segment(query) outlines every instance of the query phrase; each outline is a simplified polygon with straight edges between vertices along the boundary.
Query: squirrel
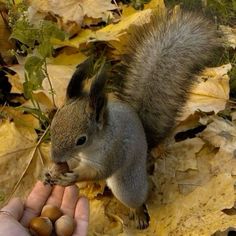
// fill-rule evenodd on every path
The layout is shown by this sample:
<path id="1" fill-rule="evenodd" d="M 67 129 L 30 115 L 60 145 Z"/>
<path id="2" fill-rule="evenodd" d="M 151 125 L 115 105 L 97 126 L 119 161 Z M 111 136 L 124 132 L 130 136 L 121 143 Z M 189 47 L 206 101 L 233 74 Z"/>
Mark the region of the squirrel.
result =
<path id="1" fill-rule="evenodd" d="M 106 70 L 102 66 L 92 81 L 88 91 L 83 90 L 83 83 L 89 76 L 90 63 L 88 59 L 78 66 L 69 83 L 66 91 L 67 99 L 64 105 L 56 113 L 51 124 L 51 150 L 52 160 L 56 163 L 68 162 L 71 170 L 55 178 L 51 177 L 49 182 L 66 186 L 79 181 L 89 181 L 105 179 L 107 184 L 117 199 L 131 210 L 131 217 L 140 230 L 148 227 L 150 219 L 145 206 L 148 195 L 147 153 L 153 147 L 161 143 L 170 133 L 187 99 L 189 91 L 195 80 L 194 74 L 200 70 L 206 61 L 210 59 L 217 45 L 216 40 L 216 30 L 214 25 L 203 17 L 191 12 L 178 12 L 180 13 L 160 15 L 153 13 L 150 22 L 138 28 L 130 38 L 126 55 L 122 58 L 122 68 L 123 84 L 116 99 L 110 98 L 105 92 L 107 77 Z"/>

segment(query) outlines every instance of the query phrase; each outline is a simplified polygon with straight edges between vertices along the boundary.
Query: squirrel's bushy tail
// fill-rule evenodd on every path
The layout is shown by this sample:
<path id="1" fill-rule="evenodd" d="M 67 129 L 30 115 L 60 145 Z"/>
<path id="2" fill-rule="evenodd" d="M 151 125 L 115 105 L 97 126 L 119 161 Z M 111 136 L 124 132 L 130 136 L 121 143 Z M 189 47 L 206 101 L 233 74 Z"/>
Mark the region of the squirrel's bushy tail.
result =
<path id="1" fill-rule="evenodd" d="M 129 103 L 138 113 L 141 119 L 145 129 L 149 146 L 155 145 L 161 142 L 169 133 L 175 124 L 175 121 L 186 101 L 188 92 L 194 81 L 194 74 L 212 54 L 213 48 L 217 46 L 216 41 L 216 27 L 202 17 L 192 13 L 181 13 L 163 16 L 154 15 L 149 23 L 137 29 L 137 30 L 128 45 L 128 54 L 124 57 L 125 75 L 124 86 L 121 97 Z"/>

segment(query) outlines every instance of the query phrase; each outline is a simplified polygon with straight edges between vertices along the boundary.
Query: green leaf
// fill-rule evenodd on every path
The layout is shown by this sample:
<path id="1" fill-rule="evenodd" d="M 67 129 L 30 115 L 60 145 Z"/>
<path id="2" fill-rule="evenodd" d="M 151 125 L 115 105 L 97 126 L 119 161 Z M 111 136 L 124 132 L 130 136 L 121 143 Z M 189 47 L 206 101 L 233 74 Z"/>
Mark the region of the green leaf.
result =
<path id="1" fill-rule="evenodd" d="M 39 37 L 38 30 L 35 28 L 28 22 L 24 19 L 17 21 L 13 28 L 12 35 L 11 33 L 10 39 L 15 39 L 28 46 L 32 48 L 33 47 L 34 47 L 36 41 Z"/>
<path id="2" fill-rule="evenodd" d="M 37 49 L 39 53 L 43 58 L 50 57 L 52 56 L 53 47 L 50 43 L 49 41 L 46 41 L 42 42 L 42 43 L 38 45 Z"/>
<path id="3" fill-rule="evenodd" d="M 25 81 L 23 84 L 24 92 L 24 96 L 28 99 L 30 99 L 32 96 L 32 91 L 34 90 L 33 85 L 31 81 Z"/>
<path id="4" fill-rule="evenodd" d="M 64 31 L 60 30 L 56 24 L 50 21 L 45 21 L 47 20 L 43 21 L 42 20 L 41 26 L 42 36 L 43 34 L 44 38 L 49 38 L 47 39 L 55 38 L 60 40 L 64 40 L 66 35 Z"/>
<path id="5" fill-rule="evenodd" d="M 40 25 L 40 37 L 38 40 L 39 44 L 37 47 L 37 49 L 39 53 L 43 58 L 50 57 L 52 56 L 53 47 L 51 41 L 52 38 L 55 38 L 60 40 L 64 40 L 65 38 L 65 33 L 59 29 L 55 23 L 48 21 L 42 21 Z"/>
<path id="6" fill-rule="evenodd" d="M 42 67 L 44 63 L 44 60 L 36 56 L 32 56 L 28 57 L 25 63 L 25 71 L 26 71 L 29 82 L 30 83 L 26 86 L 30 89 L 37 90 L 35 89 L 41 88 L 43 79 L 45 78 L 45 75 L 43 70 Z"/>

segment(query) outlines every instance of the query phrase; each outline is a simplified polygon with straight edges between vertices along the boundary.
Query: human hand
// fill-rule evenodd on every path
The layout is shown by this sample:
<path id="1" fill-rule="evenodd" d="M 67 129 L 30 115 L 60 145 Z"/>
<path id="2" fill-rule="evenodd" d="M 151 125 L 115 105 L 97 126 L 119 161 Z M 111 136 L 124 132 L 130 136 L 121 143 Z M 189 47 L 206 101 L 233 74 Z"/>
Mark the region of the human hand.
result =
<path id="1" fill-rule="evenodd" d="M 33 217 L 40 215 L 42 209 L 45 204 L 51 204 L 56 206 L 60 208 L 64 214 L 71 215 L 69 216 L 73 217 L 76 223 L 76 227 L 74 231 L 73 236 L 83 236 L 87 235 L 89 208 L 88 200 L 84 197 L 78 198 L 78 190 L 75 185 L 66 187 L 56 186 L 52 187 L 48 185 L 45 186 L 42 182 L 37 182 L 33 189 L 26 200 L 25 204 L 18 198 L 14 198 L 5 206 L 0 210 L 0 235 L 9 236 L 15 235 L 20 236 L 30 236 L 28 229 L 26 228 Z"/>

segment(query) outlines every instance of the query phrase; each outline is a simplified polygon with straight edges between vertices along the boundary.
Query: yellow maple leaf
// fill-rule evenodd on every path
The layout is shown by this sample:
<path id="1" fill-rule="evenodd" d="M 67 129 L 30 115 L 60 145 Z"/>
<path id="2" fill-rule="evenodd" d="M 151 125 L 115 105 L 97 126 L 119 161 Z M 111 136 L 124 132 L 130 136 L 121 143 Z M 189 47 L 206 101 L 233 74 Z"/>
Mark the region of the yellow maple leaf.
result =
<path id="1" fill-rule="evenodd" d="M 0 194 L 0 198 L 1 200 L 0 205 L 3 205 L 10 197 L 14 196 L 25 197 L 29 192 L 32 188 L 38 178 L 42 173 L 43 168 L 49 163 L 49 159 L 48 155 L 49 149 L 49 144 L 42 144 L 38 141 L 38 137 L 34 129 L 22 126 L 16 126 L 14 122 L 10 122 L 6 120 L 1 123 L 0 128 L 0 171 L 1 175 L 0 186 L 1 191 Z"/>
<path id="2" fill-rule="evenodd" d="M 196 84 L 190 93 L 190 97 L 184 109 L 184 111 L 180 119 L 183 120 L 191 114 L 193 114 L 196 110 L 200 110 L 205 112 L 209 112 L 213 111 L 216 113 L 220 111 L 225 109 L 225 106 L 229 98 L 229 77 L 226 73 L 232 69 L 231 64 L 227 64 L 216 68 L 208 68 L 204 70 L 202 74 L 198 76 L 198 80 Z"/>

